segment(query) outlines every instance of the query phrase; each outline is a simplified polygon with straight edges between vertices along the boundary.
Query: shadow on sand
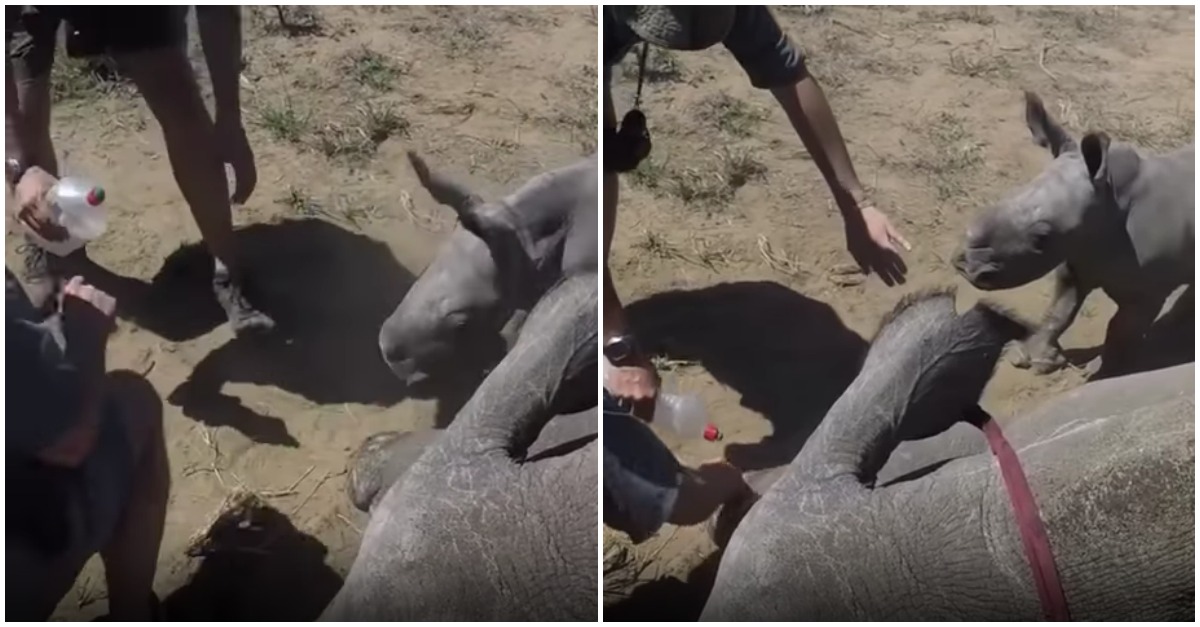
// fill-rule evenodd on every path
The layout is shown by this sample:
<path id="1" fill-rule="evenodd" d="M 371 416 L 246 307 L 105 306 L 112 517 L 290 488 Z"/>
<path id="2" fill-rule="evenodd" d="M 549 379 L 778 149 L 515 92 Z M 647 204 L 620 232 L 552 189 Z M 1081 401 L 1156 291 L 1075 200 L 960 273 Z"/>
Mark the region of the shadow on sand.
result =
<path id="1" fill-rule="evenodd" d="M 772 424 L 773 434 L 757 444 L 728 445 L 725 457 L 747 472 L 789 463 L 831 406 L 858 373 L 868 343 L 844 325 L 832 307 L 806 297 L 774 282 L 732 282 L 699 289 L 664 292 L 631 304 L 627 310 L 636 333 L 649 351 L 675 359 L 696 361 L 718 381 L 740 393 L 742 405 L 763 415 Z"/>
<path id="2" fill-rule="evenodd" d="M 190 378 L 170 393 L 167 400 L 199 423 L 235 428 L 258 443 L 297 446 L 282 417 L 266 415 L 221 392 L 225 383 L 234 382 L 274 386 L 318 404 L 356 403 L 389 406 L 411 396 L 440 399 L 439 414 L 453 416 L 469 394 L 462 394 L 460 381 L 420 395 L 404 388 L 387 367 L 379 352 L 378 329 L 415 281 L 413 275 L 399 264 L 385 244 L 330 222 L 316 219 L 297 219 L 274 224 L 257 224 L 237 230 L 238 244 L 253 278 L 247 290 L 252 301 L 276 318 L 277 330 L 268 337 L 232 339 L 206 355 L 196 366 Z M 171 342 L 184 342 L 201 336 L 224 324 L 224 316 L 211 291 L 211 258 L 199 243 L 183 246 L 168 257 L 158 274 L 148 283 L 122 277 L 97 268 L 93 283 L 118 297 L 124 317 Z"/>
<path id="3" fill-rule="evenodd" d="M 640 585 L 627 597 L 604 607 L 603 618 L 606 622 L 637 622 L 648 621 L 693 622 L 698 620 L 714 584 L 722 552 L 718 551 L 711 554 L 690 572 L 686 580 L 670 577 L 662 577 Z"/>
<path id="4" fill-rule="evenodd" d="M 342 585 L 342 577 L 325 563 L 328 550 L 319 540 L 296 529 L 286 515 L 250 495 L 221 514 L 206 534 L 189 548 L 189 555 L 201 562 L 184 583 L 162 601 L 166 620 L 189 621 L 310 621 L 317 618 Z"/>

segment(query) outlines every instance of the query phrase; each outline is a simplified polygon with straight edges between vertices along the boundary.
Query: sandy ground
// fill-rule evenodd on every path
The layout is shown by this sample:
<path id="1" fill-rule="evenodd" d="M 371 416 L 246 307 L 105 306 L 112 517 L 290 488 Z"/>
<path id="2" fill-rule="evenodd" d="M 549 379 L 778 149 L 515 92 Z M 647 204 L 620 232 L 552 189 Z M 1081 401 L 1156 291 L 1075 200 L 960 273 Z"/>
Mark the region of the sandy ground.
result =
<path id="1" fill-rule="evenodd" d="M 682 441 L 663 434 L 681 459 L 692 464 L 724 455 L 745 467 L 776 465 L 796 452 L 770 436 L 808 433 L 854 375 L 856 360 L 882 317 L 903 294 L 923 287 L 956 285 L 964 305 L 982 296 L 955 276 L 947 261 L 971 214 L 1037 173 L 1050 155 L 1032 144 L 1024 122 L 1021 89 L 1040 92 L 1049 110 L 1077 133 L 1094 128 L 1154 150 L 1186 144 L 1194 134 L 1194 10 L 1190 8 L 995 7 L 960 8 L 779 7 L 775 14 L 810 57 L 810 66 L 829 96 L 862 180 L 912 245 L 907 286 L 887 289 L 877 278 L 847 274 L 843 227 L 821 178 L 769 93 L 755 91 L 725 49 L 652 56 L 645 106 L 655 141 L 652 160 L 624 182 L 611 268 L 646 342 L 663 355 L 660 363 L 684 391 L 701 395 L 725 437 L 724 442 Z M 630 547 L 623 535 L 606 532 L 606 560 L 626 565 L 606 581 L 606 618 L 695 618 L 706 596 L 706 568 L 697 568 L 714 550 L 701 529 L 669 527 L 641 546 Z M 1085 380 L 1078 367 L 1041 377 L 1003 362 L 984 396 L 984 406 L 999 416 L 1009 415 Z M 1102 294 L 1093 294 L 1062 343 L 1079 366 L 1095 355 L 1113 306 Z M 1047 304 L 1052 281 L 1046 279 L 990 297 L 1034 319 Z M 625 72 L 618 71 L 618 112 L 631 104 L 635 55 L 629 55 Z"/>
<path id="2" fill-rule="evenodd" d="M 110 230 L 89 248 L 94 260 L 120 277 L 107 279 L 123 297 L 123 318 L 110 346 L 110 367 L 142 371 L 163 396 L 173 484 L 156 588 L 173 618 L 311 620 L 336 592 L 357 551 L 364 522 L 343 493 L 346 456 L 364 437 L 379 430 L 431 428 L 437 415 L 437 401 L 405 400 L 377 352 L 377 330 L 454 224 L 453 216 L 428 198 L 409 171 L 403 152 L 414 147 L 490 196 L 512 189 L 525 178 L 594 150 L 596 121 L 596 22 L 594 9 L 583 6 L 526 8 L 286 7 L 287 28 L 282 28 L 273 6 L 245 9 L 244 116 L 259 168 L 259 186 L 245 206 L 234 208 L 244 252 L 257 277 L 261 299 L 280 322 L 281 338 L 271 343 L 234 343 L 211 298 L 195 245 L 200 236 L 174 182 L 157 124 L 131 87 L 95 80 L 70 62 L 57 67 L 53 130 L 65 173 L 91 176 L 109 189 Z M 274 511 L 255 515 L 236 547 L 199 560 L 185 555 L 190 540 L 239 489 L 257 493 Z M 105 612 L 106 594 L 99 560 L 93 560 L 59 608 L 58 618 L 90 618 Z M 7 263 L 18 265 L 17 238 L 9 224 Z M 205 71 L 193 32 L 192 51 L 197 71 Z"/>

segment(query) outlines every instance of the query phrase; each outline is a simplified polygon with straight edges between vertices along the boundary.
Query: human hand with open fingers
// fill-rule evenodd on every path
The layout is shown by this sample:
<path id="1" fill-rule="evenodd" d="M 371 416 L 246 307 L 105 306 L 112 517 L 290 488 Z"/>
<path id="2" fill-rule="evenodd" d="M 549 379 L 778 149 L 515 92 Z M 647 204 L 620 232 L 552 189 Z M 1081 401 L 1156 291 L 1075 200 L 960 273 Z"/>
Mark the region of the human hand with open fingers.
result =
<path id="1" fill-rule="evenodd" d="M 865 273 L 876 272 L 887 286 L 904 283 L 907 267 L 898 249 L 911 250 L 911 246 L 899 233 L 886 216 L 871 203 L 860 203 L 851 208 L 843 210 L 848 250 Z"/>
<path id="2" fill-rule="evenodd" d="M 55 242 L 67 239 L 68 235 L 66 229 L 57 223 L 48 198 L 51 190 L 58 181 L 55 177 L 39 167 L 34 166 L 24 172 L 14 189 L 15 211 L 13 216 L 16 220 L 42 239 Z"/>
<path id="3" fill-rule="evenodd" d="M 215 126 L 218 153 L 223 163 L 232 166 L 235 180 L 231 201 L 237 204 L 244 204 L 255 190 L 257 182 L 257 172 L 254 153 L 250 145 L 243 125 L 240 120 L 234 121 L 218 116 Z"/>

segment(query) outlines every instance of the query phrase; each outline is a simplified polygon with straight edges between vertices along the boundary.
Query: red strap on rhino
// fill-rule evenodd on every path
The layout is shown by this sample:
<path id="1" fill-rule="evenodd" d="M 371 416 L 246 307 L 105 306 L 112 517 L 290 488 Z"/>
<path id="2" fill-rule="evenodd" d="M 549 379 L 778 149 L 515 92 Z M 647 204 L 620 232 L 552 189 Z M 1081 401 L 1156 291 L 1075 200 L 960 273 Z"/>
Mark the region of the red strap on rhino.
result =
<path id="1" fill-rule="evenodd" d="M 980 427 L 986 437 L 992 452 L 998 462 L 1003 480 L 1015 515 L 1018 528 L 1040 601 L 1047 620 L 1056 621 L 1071 621 L 1065 594 L 1059 576 L 1047 532 L 1038 507 L 1017 456 L 997 423 L 989 415 Z"/>

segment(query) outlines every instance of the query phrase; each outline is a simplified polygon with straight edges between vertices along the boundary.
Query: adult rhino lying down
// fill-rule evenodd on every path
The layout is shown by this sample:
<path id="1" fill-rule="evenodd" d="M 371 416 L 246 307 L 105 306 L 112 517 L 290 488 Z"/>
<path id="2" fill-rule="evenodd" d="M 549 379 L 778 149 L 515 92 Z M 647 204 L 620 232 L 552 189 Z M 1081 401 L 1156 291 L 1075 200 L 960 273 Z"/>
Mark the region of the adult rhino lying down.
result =
<path id="1" fill-rule="evenodd" d="M 562 277 L 579 272 L 597 271 L 597 161 L 595 155 L 558 169 L 535 176 L 508 197 L 489 203 L 461 184 L 430 168 L 420 156 L 409 152 L 409 160 L 421 183 L 435 200 L 452 208 L 461 222 L 380 329 L 379 341 L 383 357 L 395 374 L 409 386 L 429 385 L 429 379 L 470 368 L 486 369 L 494 365 L 512 343 L 527 313 L 550 286 Z"/>
<path id="2" fill-rule="evenodd" d="M 977 401 L 1005 342 L 1022 337 L 1017 323 L 983 305 L 957 316 L 952 295 L 935 294 L 904 301 L 876 335 L 860 374 L 834 405 L 803 449 L 746 515 L 729 540 L 702 618 L 708 620 L 1015 620 L 1039 619 L 1051 612 L 1042 603 L 997 458 L 987 451 L 944 462 L 880 488 L 876 475 L 900 440 L 922 439 L 944 431 L 966 414 L 978 419 Z M 1061 582 L 1062 598 L 1044 586 L 1050 603 L 1065 597 L 1065 609 L 1074 620 L 1190 620 L 1194 612 L 1194 364 L 1087 384 L 1043 405 L 1005 428 L 1047 531 L 1050 561 Z"/>
<path id="3" fill-rule="evenodd" d="M 421 456 L 443 433 L 440 429 L 407 432 L 385 431 L 369 436 L 351 456 L 347 475 L 346 490 L 351 501 L 359 511 L 370 513 L 385 493 Z M 593 407 L 572 413 L 557 415 L 546 424 L 526 453 L 526 461 L 557 455 L 574 450 L 595 439 L 598 432 L 598 415 L 594 397 Z"/>
<path id="4" fill-rule="evenodd" d="M 1055 270 L 1056 285 L 1052 302 L 1039 327 L 1018 354 L 1015 364 L 1045 374 L 1066 364 L 1058 340 L 1073 321 L 1088 294 L 1099 287 L 1119 306 L 1109 323 L 1101 360 L 1088 368 L 1111 375 L 1130 371 L 1144 337 L 1173 291 L 1184 285 L 1190 286 L 1176 306 L 1176 322 L 1194 328 L 1194 233 L 1195 189 L 1194 144 L 1160 155 L 1147 154 L 1126 143 L 1112 142 L 1104 132 L 1089 132 L 1078 142 L 1047 113 L 1038 95 L 1026 93 L 1026 122 L 1036 142 L 1050 150 L 1054 158 L 1039 176 L 978 216 L 969 226 L 963 248 L 954 255 L 953 265 L 973 286 L 987 291 L 1023 286 Z"/>
<path id="5" fill-rule="evenodd" d="M 527 453 L 550 419 L 580 399 L 562 399 L 563 390 L 590 371 L 594 404 L 597 351 L 597 274 L 583 273 L 566 278 L 549 290 L 532 311 L 513 348 L 483 382 L 455 419 L 376 501 L 356 559 L 342 587 L 322 617 L 331 620 L 594 620 L 596 613 L 597 567 L 597 450 L 594 438 L 533 458 Z"/>

